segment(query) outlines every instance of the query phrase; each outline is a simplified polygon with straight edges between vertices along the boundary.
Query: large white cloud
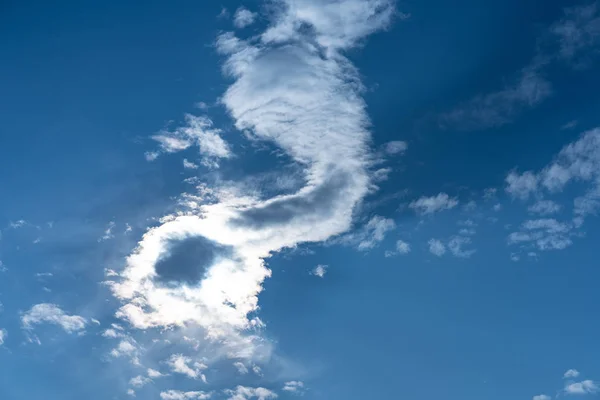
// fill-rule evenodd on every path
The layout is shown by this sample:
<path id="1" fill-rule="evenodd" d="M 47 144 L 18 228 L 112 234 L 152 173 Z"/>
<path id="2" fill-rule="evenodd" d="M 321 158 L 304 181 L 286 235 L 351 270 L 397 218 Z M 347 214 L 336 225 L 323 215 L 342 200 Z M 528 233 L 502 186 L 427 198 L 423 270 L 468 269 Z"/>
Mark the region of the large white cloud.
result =
<path id="1" fill-rule="evenodd" d="M 350 228 L 355 207 L 370 190 L 369 168 L 373 159 L 370 148 L 369 122 L 364 101 L 360 97 L 361 86 L 358 73 L 342 51 L 354 46 L 367 35 L 388 25 L 394 12 L 392 2 L 387 0 L 350 0 L 304 1 L 281 0 L 270 27 L 261 35 L 251 40 L 240 40 L 231 33 L 220 34 L 216 47 L 226 58 L 223 71 L 234 80 L 222 97 L 222 101 L 240 131 L 255 139 L 273 143 L 288 155 L 303 171 L 306 184 L 294 193 L 265 198 L 230 187 L 210 188 L 213 202 L 200 204 L 188 196 L 186 202 L 194 205 L 186 212 L 164 218 L 162 224 L 147 231 L 133 253 L 128 257 L 124 271 L 109 284 L 115 296 L 124 303 L 116 315 L 138 329 L 174 327 L 200 327 L 208 339 L 218 340 L 230 357 L 243 358 L 265 356 L 269 348 L 255 331 L 264 325 L 255 315 L 263 281 L 272 274 L 263 261 L 274 252 L 305 242 L 323 241 Z M 174 244 L 201 237 L 207 247 L 221 249 L 213 259 L 196 261 L 203 272 L 198 280 L 165 285 L 156 266 L 174 256 Z M 188 116 L 188 127 L 154 137 L 161 143 L 163 151 L 172 152 L 197 144 L 203 154 L 225 159 L 231 154 L 227 146 L 215 139 L 218 133 L 204 120 L 198 121 Z M 308 24 L 313 25 L 311 31 L 303 28 Z"/>

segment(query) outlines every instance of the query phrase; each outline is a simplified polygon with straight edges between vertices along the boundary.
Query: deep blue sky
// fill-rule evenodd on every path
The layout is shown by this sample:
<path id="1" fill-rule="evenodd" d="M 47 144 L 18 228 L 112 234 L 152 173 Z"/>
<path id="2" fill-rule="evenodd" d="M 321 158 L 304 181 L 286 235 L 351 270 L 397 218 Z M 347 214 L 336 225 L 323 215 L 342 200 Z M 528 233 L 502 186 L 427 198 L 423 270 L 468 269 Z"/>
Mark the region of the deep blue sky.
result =
<path id="1" fill-rule="evenodd" d="M 600 3 L 461 0 L 457 2 L 365 0 L 183 1 L 166 2 L 10 1 L 0 4 L 0 351 L 0 399 L 232 399 L 396 399 L 549 399 L 570 396 L 597 397 L 600 390 L 597 256 L 600 202 L 600 73 Z M 246 41 L 227 48 L 228 31 Z M 281 30 L 268 42 L 269 28 L 291 26 L 291 31 Z M 152 271 L 139 288 L 136 275 Z M 140 306 L 138 320 L 128 310 Z M 243 72 L 227 74 L 232 64 Z"/>

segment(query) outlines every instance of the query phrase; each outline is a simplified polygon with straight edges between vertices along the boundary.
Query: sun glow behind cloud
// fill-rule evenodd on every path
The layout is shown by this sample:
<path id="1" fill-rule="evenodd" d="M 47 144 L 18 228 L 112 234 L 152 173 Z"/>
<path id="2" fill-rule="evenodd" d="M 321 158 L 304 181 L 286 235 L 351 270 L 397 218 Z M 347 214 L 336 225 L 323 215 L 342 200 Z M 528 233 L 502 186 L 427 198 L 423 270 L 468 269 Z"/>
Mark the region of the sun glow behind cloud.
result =
<path id="1" fill-rule="evenodd" d="M 273 252 L 305 242 L 321 242 L 350 229 L 354 209 L 371 189 L 370 167 L 374 158 L 370 148 L 369 120 L 365 104 L 360 95 L 362 89 L 357 71 L 343 53 L 369 34 L 386 27 L 391 21 L 394 8 L 391 0 L 287 1 L 278 2 L 279 8 L 267 30 L 260 36 L 243 40 L 228 31 L 218 36 L 215 47 L 225 58 L 223 72 L 234 80 L 222 97 L 222 103 L 233 119 L 237 128 L 254 139 L 273 143 L 288 155 L 303 171 L 305 185 L 295 192 L 264 199 L 252 193 L 224 186 L 204 187 L 204 192 L 210 192 L 210 202 L 188 195 L 185 212 L 164 217 L 162 224 L 148 230 L 127 260 L 125 269 L 117 276 L 112 273 L 107 283 L 122 305 L 115 315 L 137 329 L 166 328 L 196 329 L 200 340 L 223 349 L 222 354 L 235 359 L 264 360 L 269 358 L 273 347 L 260 336 L 264 324 L 256 314 L 264 280 L 272 274 L 264 262 Z M 187 115 L 188 126 L 154 136 L 161 146 L 161 152 L 172 153 L 197 145 L 204 158 L 204 166 L 217 166 L 216 160 L 231 158 L 231 150 L 208 119 Z M 173 244 L 202 237 L 208 248 L 224 248 L 228 250 L 209 259 L 200 261 L 203 272 L 200 280 L 164 285 L 156 265 L 174 256 Z M 203 376 L 198 368 L 189 367 L 187 360 L 178 370 L 194 376 Z M 163 398 L 194 397 L 176 392 L 164 392 Z M 231 396 L 253 395 L 239 388 Z M 302 27 L 307 24 L 314 26 L 309 33 Z"/>

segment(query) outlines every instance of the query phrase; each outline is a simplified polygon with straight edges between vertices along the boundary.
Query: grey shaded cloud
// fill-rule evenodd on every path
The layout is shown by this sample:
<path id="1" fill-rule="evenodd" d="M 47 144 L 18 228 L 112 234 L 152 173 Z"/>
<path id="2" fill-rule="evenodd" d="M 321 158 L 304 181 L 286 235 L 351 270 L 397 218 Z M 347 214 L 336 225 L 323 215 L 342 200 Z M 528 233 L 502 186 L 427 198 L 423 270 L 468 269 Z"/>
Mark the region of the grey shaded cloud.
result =
<path id="1" fill-rule="evenodd" d="M 215 243 L 201 236 L 187 238 L 182 240 L 174 240 L 167 244 L 166 252 L 159 258 L 155 265 L 155 269 L 157 276 L 155 280 L 164 284 L 171 284 L 179 285 L 183 283 L 190 284 L 197 284 L 203 278 L 206 271 L 215 261 L 219 257 L 231 257 L 232 250 L 228 248 Z"/>

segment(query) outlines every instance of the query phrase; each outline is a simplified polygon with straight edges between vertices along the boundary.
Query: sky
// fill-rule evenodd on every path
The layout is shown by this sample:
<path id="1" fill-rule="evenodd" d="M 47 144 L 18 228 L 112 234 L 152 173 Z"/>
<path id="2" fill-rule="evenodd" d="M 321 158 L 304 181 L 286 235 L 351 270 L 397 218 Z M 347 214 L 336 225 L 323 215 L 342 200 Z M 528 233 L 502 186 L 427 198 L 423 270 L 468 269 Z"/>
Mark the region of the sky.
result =
<path id="1" fill-rule="evenodd" d="M 600 235 L 600 73 L 600 3 L 551 0 L 542 3 L 517 1 L 269 0 L 189 0 L 129 2 L 11 0 L 0 2 L 0 359 L 0 399 L 316 400 L 411 399 L 506 400 L 594 399 L 600 395 L 600 338 L 597 245 Z"/>

